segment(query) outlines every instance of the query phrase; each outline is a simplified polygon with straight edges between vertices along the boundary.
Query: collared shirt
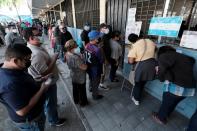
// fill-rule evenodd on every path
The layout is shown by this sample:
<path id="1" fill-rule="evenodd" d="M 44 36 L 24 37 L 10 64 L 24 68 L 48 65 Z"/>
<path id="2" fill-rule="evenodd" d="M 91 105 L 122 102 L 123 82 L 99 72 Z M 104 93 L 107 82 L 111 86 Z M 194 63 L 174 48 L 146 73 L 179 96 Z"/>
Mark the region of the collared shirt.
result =
<path id="1" fill-rule="evenodd" d="M 140 61 L 141 58 L 141 61 L 146 60 L 152 58 L 156 57 L 155 56 L 155 51 L 156 45 L 149 39 L 141 39 L 139 40 L 133 44 L 133 45 L 129 52 L 128 57 L 135 58 L 135 61 Z M 143 55 L 145 49 L 145 41 L 147 45 L 146 50 L 144 56 Z M 142 57 L 143 56 L 143 59 Z"/>
<path id="2" fill-rule="evenodd" d="M 31 50 L 32 52 L 31 61 L 31 65 L 28 69 L 29 74 L 31 74 L 36 81 L 40 81 L 40 80 L 42 76 L 41 74 L 47 70 L 49 65 L 51 61 L 50 55 L 48 53 L 44 48 L 40 46 L 40 47 L 33 45 L 32 45 L 28 43 L 27 47 L 28 46 Z M 58 76 L 57 72 L 58 74 L 56 67 L 53 71 L 53 76 L 54 76 L 56 77 L 52 77 L 56 80 L 57 80 Z"/>
<path id="3" fill-rule="evenodd" d="M 194 96 L 195 94 L 195 88 L 187 88 L 179 86 L 173 83 L 166 80 L 164 83 L 163 90 L 165 92 L 169 92 L 175 95 L 180 96 L 187 96 L 185 97 L 190 96 Z"/>

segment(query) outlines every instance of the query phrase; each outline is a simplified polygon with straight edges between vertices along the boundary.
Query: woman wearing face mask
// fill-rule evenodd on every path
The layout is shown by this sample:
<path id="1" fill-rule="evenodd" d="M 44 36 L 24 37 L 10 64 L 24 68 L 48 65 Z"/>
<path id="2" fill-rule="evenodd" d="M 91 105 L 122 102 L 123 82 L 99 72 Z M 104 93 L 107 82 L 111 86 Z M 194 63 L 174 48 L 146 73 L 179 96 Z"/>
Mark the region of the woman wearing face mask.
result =
<path id="1" fill-rule="evenodd" d="M 91 27 L 90 23 L 86 23 L 84 26 L 84 28 L 80 36 L 81 36 L 81 39 L 83 43 L 83 47 L 81 48 L 85 47 L 85 45 L 89 43 L 88 33 L 91 31 Z"/>
<path id="2" fill-rule="evenodd" d="M 65 54 L 66 58 L 67 64 L 70 70 L 70 74 L 72 79 L 73 91 L 73 97 L 75 104 L 80 104 L 80 106 L 84 106 L 88 104 L 88 102 L 86 92 L 86 74 L 87 66 L 84 62 L 83 58 L 79 55 L 80 53 L 80 49 L 76 47 L 78 46 L 74 40 L 70 40 L 66 42 L 65 47 L 67 51 L 66 56 Z"/>

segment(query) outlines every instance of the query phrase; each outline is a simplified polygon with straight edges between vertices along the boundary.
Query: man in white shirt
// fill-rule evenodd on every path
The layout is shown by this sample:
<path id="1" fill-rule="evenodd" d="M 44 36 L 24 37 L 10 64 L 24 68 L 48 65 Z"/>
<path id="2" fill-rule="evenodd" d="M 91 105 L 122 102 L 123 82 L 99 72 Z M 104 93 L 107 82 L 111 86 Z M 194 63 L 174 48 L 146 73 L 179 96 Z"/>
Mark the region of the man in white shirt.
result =
<path id="1" fill-rule="evenodd" d="M 56 62 L 58 55 L 59 54 L 56 54 L 51 58 L 47 51 L 41 46 L 41 43 L 39 37 L 34 34 L 32 30 L 32 28 L 28 28 L 25 33 L 25 38 L 27 41 L 27 46 L 31 49 L 32 53 L 31 60 L 31 65 L 28 69 L 29 74 L 31 74 L 38 84 L 41 82 L 42 82 L 42 77 L 47 75 L 51 75 L 51 77 L 52 81 L 50 85 L 52 88 L 49 89 L 46 94 L 45 111 L 49 121 L 50 125 L 55 126 L 61 126 L 65 123 L 65 119 L 61 119 L 58 117 L 57 108 L 57 89 L 56 82 L 58 78 L 58 74 L 56 66 Z"/>

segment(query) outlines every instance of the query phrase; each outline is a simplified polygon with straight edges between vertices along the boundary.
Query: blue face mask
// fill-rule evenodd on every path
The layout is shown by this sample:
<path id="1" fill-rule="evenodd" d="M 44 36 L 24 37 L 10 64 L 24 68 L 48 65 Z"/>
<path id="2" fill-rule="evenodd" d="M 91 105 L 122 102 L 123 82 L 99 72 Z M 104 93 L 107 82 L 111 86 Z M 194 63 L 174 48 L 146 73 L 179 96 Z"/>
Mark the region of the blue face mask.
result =
<path id="1" fill-rule="evenodd" d="M 78 47 L 74 49 L 74 53 L 76 54 L 80 54 L 80 48 Z"/>

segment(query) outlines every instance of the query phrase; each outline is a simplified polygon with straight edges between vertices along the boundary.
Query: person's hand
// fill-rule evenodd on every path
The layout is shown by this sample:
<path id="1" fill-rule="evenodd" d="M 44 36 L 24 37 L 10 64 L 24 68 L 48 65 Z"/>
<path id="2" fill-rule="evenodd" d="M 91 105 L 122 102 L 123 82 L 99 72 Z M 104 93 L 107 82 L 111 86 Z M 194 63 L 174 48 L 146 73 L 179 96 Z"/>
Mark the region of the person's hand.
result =
<path id="1" fill-rule="evenodd" d="M 53 73 L 49 73 L 49 74 L 42 77 L 41 79 L 42 81 L 46 81 L 47 79 L 53 75 Z"/>
<path id="2" fill-rule="evenodd" d="M 45 84 L 45 83 L 44 81 L 41 85 L 41 91 L 42 89 L 45 93 L 47 91 L 50 86 L 50 85 Z"/>
<path id="3" fill-rule="evenodd" d="M 160 66 L 157 66 L 155 67 L 156 75 L 158 75 L 159 67 Z"/>
<path id="4" fill-rule="evenodd" d="M 55 53 L 53 56 L 53 59 L 57 60 L 59 55 L 59 53 Z"/>

